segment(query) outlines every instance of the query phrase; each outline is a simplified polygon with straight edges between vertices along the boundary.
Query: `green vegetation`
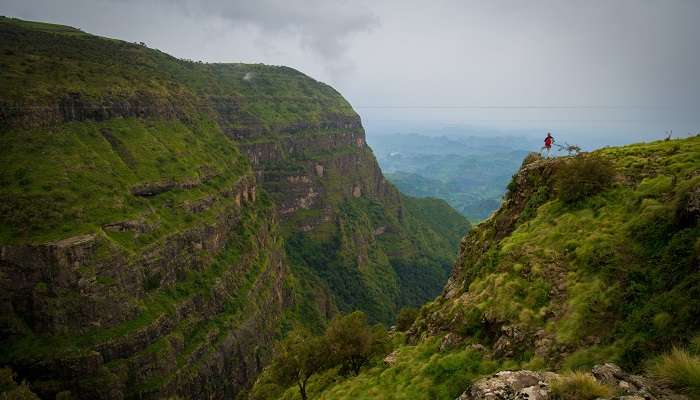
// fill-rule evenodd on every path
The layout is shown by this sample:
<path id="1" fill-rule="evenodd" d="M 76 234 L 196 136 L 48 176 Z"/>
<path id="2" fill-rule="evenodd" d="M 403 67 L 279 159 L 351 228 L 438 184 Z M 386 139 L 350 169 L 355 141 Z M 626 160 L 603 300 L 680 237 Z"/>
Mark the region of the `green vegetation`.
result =
<path id="1" fill-rule="evenodd" d="M 307 399 L 306 385 L 311 377 L 327 368 L 330 360 L 327 356 L 327 347 L 323 337 L 315 337 L 304 331 L 292 331 L 278 344 L 273 361 L 269 368 L 275 381 L 284 387 L 289 386 L 298 386 L 300 396 L 303 400 Z"/>
<path id="2" fill-rule="evenodd" d="M 83 398 L 101 397 L 111 389 L 127 397 L 157 396 L 163 388 L 183 387 L 208 379 L 202 393 L 238 393 L 271 356 L 271 342 L 300 323 L 314 332 L 323 332 L 329 319 L 340 311 L 366 310 L 368 321 L 391 324 L 401 306 L 418 306 L 442 290 L 460 238 L 470 225 L 441 200 L 406 198 L 383 180 L 371 150 L 361 142 L 364 136 L 357 114 L 335 90 L 288 67 L 239 64 L 207 64 L 177 59 L 144 45 L 97 37 L 73 28 L 1 17 L 0 22 L 0 162 L 7 167 L 0 170 L 0 245 L 36 255 L 39 261 L 14 259 L 5 273 L 17 276 L 33 271 L 24 288 L 6 287 L 13 311 L 0 317 L 1 363 L 18 366 L 42 397 L 54 397 L 68 389 Z M 335 364 L 341 373 L 359 373 L 379 351 L 383 329 L 368 326 L 364 318 L 337 321 L 333 341 L 360 340 L 336 349 L 341 360 Z M 282 215 L 279 234 L 276 213 L 293 191 L 287 183 L 302 176 L 315 180 L 316 204 Z M 100 352 L 102 361 L 83 377 L 59 378 L 58 366 L 66 362 L 88 362 Z M 219 378 L 223 371 L 211 367 L 211 361 L 224 357 L 226 374 L 240 358 L 242 382 Z M 355 194 L 355 185 L 363 187 L 360 197 Z M 75 250 L 76 239 L 86 247 Z M 315 228 L 301 230 L 306 221 Z M 250 151 L 258 145 L 263 153 Z"/>
<path id="3" fill-rule="evenodd" d="M 362 367 L 369 363 L 372 357 L 386 353 L 386 347 L 387 343 L 386 332 L 381 325 L 368 326 L 366 314 L 357 311 L 350 314 L 334 318 L 329 325 L 325 333 L 327 349 L 330 353 L 332 358 L 339 364 L 340 368 L 339 372 L 345 375 L 350 373 L 356 376 Z"/>
<path id="4" fill-rule="evenodd" d="M 108 108 L 117 106 L 124 101 L 135 101 L 147 116 L 170 107 L 188 115 L 206 112 L 213 107 L 225 107 L 268 127 L 304 122 L 309 123 L 318 122 L 322 115 L 332 113 L 348 115 L 354 114 L 349 104 L 331 87 L 318 82 L 290 68 L 243 64 L 207 64 L 177 59 L 162 52 L 137 44 L 90 35 L 68 27 L 1 17 L 0 22 L 0 51 L 3 55 L 0 84 L 3 88 L 2 101 L 15 106 L 50 106 L 56 99 L 77 93 L 81 98 Z M 218 97 L 232 96 L 229 104 L 206 105 L 197 95 L 205 95 L 213 101 Z M 237 127 L 240 121 L 226 127 Z"/>
<path id="5" fill-rule="evenodd" d="M 30 390 L 26 382 L 17 383 L 15 374 L 11 369 L 6 367 L 4 368 L 0 368 L 0 400 L 37 400 L 40 398 Z"/>
<path id="6" fill-rule="evenodd" d="M 317 398 L 322 399 L 419 399 L 423 398 L 434 399 L 453 399 L 459 396 L 474 380 L 499 370 L 518 367 L 516 363 L 505 364 L 484 358 L 482 353 L 467 347 L 460 350 L 441 352 L 439 348 L 440 341 L 431 337 L 415 346 L 399 346 L 395 353 L 395 359 L 392 364 L 378 363 L 362 372 L 358 377 L 327 379 L 321 379 L 313 383 L 323 390 Z"/>
<path id="7" fill-rule="evenodd" d="M 552 393 L 555 399 L 560 400 L 593 400 L 599 398 L 610 398 L 616 393 L 613 388 L 597 382 L 592 375 L 588 373 L 578 372 L 570 372 L 564 374 L 551 384 Z"/>
<path id="8" fill-rule="evenodd" d="M 198 120 L 189 126 L 174 121 L 146 121 L 130 118 L 97 122 L 70 123 L 49 130 L 37 129 L 7 132 L 0 136 L 0 162 L 7 166 L 0 173 L 0 218 L 4 223 L 0 225 L 0 240 L 4 243 L 43 242 L 98 231 L 106 225 L 123 221 L 139 221 L 143 235 L 126 232 L 105 231 L 117 242 L 130 250 L 141 248 L 188 226 L 212 220 L 221 210 L 221 202 L 201 213 L 187 212 L 186 205 L 211 196 L 218 196 L 220 191 L 232 188 L 240 177 L 250 172 L 246 160 L 213 123 Z M 166 183 L 176 184 L 191 183 L 196 187 L 188 189 L 178 188 L 152 197 L 136 197 L 131 190 L 139 185 Z"/>
<path id="9" fill-rule="evenodd" d="M 687 395 L 692 399 L 700 399 L 700 357 L 692 355 L 685 351 L 675 347 L 671 352 L 662 356 L 657 359 L 652 361 L 649 370 L 651 375 L 668 383 L 675 389 Z"/>
<path id="10" fill-rule="evenodd" d="M 603 149 L 588 156 L 604 161 L 606 174 L 613 166 L 615 180 L 578 198 L 575 205 L 563 202 L 551 188 L 557 181 L 559 167 L 571 168 L 579 162 L 570 158 L 546 160 L 523 177 L 524 187 L 514 183 L 502 209 L 471 232 L 463 243 L 463 251 L 448 289 L 450 296 L 438 298 L 421 309 L 413 326 L 418 329 L 415 346 L 396 343 L 396 360 L 390 365 L 379 364 L 363 370 L 356 378 L 322 377 L 309 383 L 325 399 L 364 398 L 455 398 L 477 378 L 492 371 L 517 368 L 580 371 L 605 362 L 619 363 L 625 370 L 637 372 L 651 359 L 649 372 L 668 381 L 673 387 L 696 397 L 698 356 L 671 350 L 675 345 L 697 350 L 700 330 L 700 271 L 700 227 L 697 206 L 700 163 L 700 135 L 688 139 Z M 597 383 L 589 374 L 570 372 L 552 386 L 560 399 L 589 399 L 615 395 L 615 389 Z M 478 342 L 492 358 L 486 361 L 474 347 L 461 345 L 459 350 L 440 349 L 441 339 L 446 332 L 469 343 Z M 504 335 L 501 327 L 516 327 L 523 342 L 516 341 L 508 354 L 493 351 L 497 340 Z M 524 192 L 529 196 L 516 203 L 514 197 Z M 563 347 L 570 353 L 561 358 Z M 545 338 L 543 342 L 533 342 L 536 337 Z M 589 170 L 571 172 L 586 175 Z"/>
<path id="11" fill-rule="evenodd" d="M 487 337 L 493 334 L 489 327 L 492 323 L 514 325 L 527 332 L 545 329 L 558 343 L 579 348 L 563 363 L 572 368 L 589 368 L 595 363 L 610 361 L 621 363 L 624 368 L 636 370 L 644 360 L 674 345 L 685 345 L 700 328 L 700 284 L 700 276 L 697 269 L 700 229 L 696 211 L 691 211 L 690 198 L 697 198 L 698 177 L 693 175 L 700 167 L 700 136 L 688 139 L 605 149 L 588 156 L 606 160 L 627 183 L 610 186 L 596 194 L 587 190 L 585 199 L 577 196 L 578 204 L 574 209 L 557 198 L 543 197 L 529 219 L 518 219 L 514 231 L 487 248 L 467 247 L 459 272 L 468 301 L 465 305 L 449 301 L 432 303 L 427 309 L 447 313 L 439 318 L 454 322 L 453 330 L 464 334 Z M 503 209 L 491 220 L 479 226 L 472 238 L 486 238 L 498 234 L 498 222 L 514 210 Z M 550 168 L 570 168 L 580 164 L 582 171 L 569 171 L 570 176 L 590 173 L 589 161 L 549 160 Z M 534 178 L 528 180 L 536 185 L 529 188 L 535 196 L 553 182 Z M 597 345 L 583 344 L 594 337 Z M 609 166 L 600 169 L 608 177 Z"/>
<path id="12" fill-rule="evenodd" d="M 292 264 L 313 271 L 327 284 L 342 312 L 348 313 L 358 309 L 366 312 L 372 321 L 392 324 L 398 311 L 403 306 L 417 307 L 438 294 L 448 277 L 458 240 L 469 228 L 468 222 L 444 202 L 436 199 L 417 199 L 401 196 L 403 213 L 400 217 L 384 204 L 376 200 L 362 198 L 345 201 L 340 204 L 337 225 L 327 226 L 325 231 L 306 233 L 296 232 L 291 234 L 286 241 L 286 248 Z"/>
<path id="13" fill-rule="evenodd" d="M 302 400 L 307 400 L 307 385 L 312 377 L 333 369 L 332 374 L 349 375 L 358 375 L 361 368 L 368 364 L 375 357 L 384 355 L 388 350 L 388 341 L 386 331 L 381 325 L 368 326 L 367 317 L 364 313 L 357 311 L 350 314 L 337 316 L 331 322 L 323 335 L 315 336 L 303 328 L 298 327 L 293 330 L 278 345 L 272 362 L 258 380 L 250 395 L 252 399 L 266 399 L 278 396 L 285 391 L 297 391 Z"/>
<path id="14" fill-rule="evenodd" d="M 395 335 L 392 341 L 397 348 L 393 354 L 394 359 L 389 365 L 379 357 L 373 358 L 358 375 L 343 375 L 338 368 L 331 368 L 312 377 L 308 382 L 307 390 L 310 398 L 327 399 L 415 399 L 420 398 L 443 399 L 453 399 L 463 392 L 470 382 L 478 378 L 502 369 L 519 367 L 516 363 L 503 363 L 485 358 L 481 352 L 468 348 L 444 352 L 439 351 L 439 340 L 432 338 L 413 346 L 401 345 L 403 338 Z M 258 381 L 253 391 L 252 399 L 273 398 L 288 400 L 300 399 L 298 387 L 291 387 L 283 391 L 278 386 L 275 391 L 270 391 L 274 386 L 269 367 Z"/>
<path id="15" fill-rule="evenodd" d="M 397 316 L 396 327 L 399 331 L 404 332 L 409 329 L 417 317 L 418 315 L 418 309 L 411 307 L 406 307 L 401 309 Z"/>
<path id="16" fill-rule="evenodd" d="M 570 204 L 578 202 L 598 193 L 610 187 L 614 179 L 615 171 L 613 164 L 608 160 L 594 156 L 583 154 L 572 158 L 559 167 L 556 173 L 556 189 L 559 199 L 566 204 Z"/>

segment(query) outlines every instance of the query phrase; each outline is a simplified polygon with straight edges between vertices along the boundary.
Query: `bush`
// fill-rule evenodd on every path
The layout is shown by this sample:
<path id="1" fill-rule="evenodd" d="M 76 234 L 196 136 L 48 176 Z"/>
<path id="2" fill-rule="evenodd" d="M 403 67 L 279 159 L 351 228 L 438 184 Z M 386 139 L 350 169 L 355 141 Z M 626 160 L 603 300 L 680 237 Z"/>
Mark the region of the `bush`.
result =
<path id="1" fill-rule="evenodd" d="M 591 196 L 601 192 L 612 185 L 615 174 L 615 170 L 612 163 L 602 158 L 588 155 L 578 155 L 567 162 L 556 172 L 555 179 L 555 184 L 558 196 L 561 201 L 567 204 L 573 204 Z"/>
<path id="2" fill-rule="evenodd" d="M 406 307 L 401 309 L 397 317 L 396 324 L 397 330 L 404 332 L 408 330 L 416 319 L 418 315 L 418 309 L 411 307 Z"/>
<path id="3" fill-rule="evenodd" d="M 683 350 L 675 348 L 670 353 L 661 357 L 651 364 L 649 370 L 650 374 L 667 383 L 675 389 L 683 392 L 693 399 L 700 399 L 700 357 L 694 356 Z"/>
<path id="4" fill-rule="evenodd" d="M 578 372 L 570 372 L 564 374 L 558 379 L 553 382 L 551 386 L 553 397 L 560 400 L 592 400 L 598 398 L 607 398 L 611 397 L 615 394 L 615 390 L 608 386 L 602 384 L 596 381 L 593 376 L 588 373 Z"/>

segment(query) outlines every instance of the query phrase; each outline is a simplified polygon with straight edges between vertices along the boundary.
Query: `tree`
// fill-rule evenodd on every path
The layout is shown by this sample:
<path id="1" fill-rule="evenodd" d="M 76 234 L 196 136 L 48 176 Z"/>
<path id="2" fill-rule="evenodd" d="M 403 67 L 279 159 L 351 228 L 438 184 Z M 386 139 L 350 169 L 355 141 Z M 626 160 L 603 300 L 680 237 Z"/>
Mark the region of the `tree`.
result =
<path id="1" fill-rule="evenodd" d="M 373 356 L 381 354 L 387 350 L 388 342 L 386 331 L 381 325 L 369 326 L 367 322 L 367 316 L 363 312 L 357 311 L 350 314 L 338 316 L 332 320 L 324 335 L 333 363 L 340 366 L 340 373 L 345 374 L 350 373 L 357 375 L 362 367 L 368 363 Z"/>
<path id="2" fill-rule="evenodd" d="M 330 367 L 328 355 L 325 342 L 323 337 L 313 336 L 307 331 L 299 328 L 293 331 L 277 346 L 271 367 L 272 375 L 282 386 L 297 385 L 302 399 L 307 400 L 306 386 L 309 380 L 313 375 Z"/>

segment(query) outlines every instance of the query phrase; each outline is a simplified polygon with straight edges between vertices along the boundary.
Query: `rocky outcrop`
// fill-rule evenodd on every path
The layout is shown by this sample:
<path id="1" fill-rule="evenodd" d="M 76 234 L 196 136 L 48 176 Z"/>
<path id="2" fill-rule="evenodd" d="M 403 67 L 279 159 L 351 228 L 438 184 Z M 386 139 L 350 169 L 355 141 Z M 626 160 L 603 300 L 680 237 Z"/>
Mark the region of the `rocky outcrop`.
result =
<path id="1" fill-rule="evenodd" d="M 541 373 L 525 370 L 520 371 L 503 371 L 499 372 L 493 376 L 476 381 L 469 390 L 460 395 L 456 400 L 545 400 L 550 398 L 550 384 L 558 376 L 552 373 Z"/>
<path id="2" fill-rule="evenodd" d="M 293 216 L 302 210 L 323 210 L 329 207 L 336 207 L 338 202 L 363 196 L 389 203 L 399 203 L 399 192 L 385 180 L 370 150 L 365 146 L 364 131 L 357 117 L 352 118 L 328 114 L 324 120 L 313 126 L 299 126 L 292 130 L 282 127 L 274 128 L 263 138 L 258 134 L 229 133 L 241 141 L 241 148 L 248 156 L 264 188 L 275 197 L 279 214 Z M 296 227 L 310 230 L 324 222 L 324 218 L 310 217 L 299 221 Z M 343 197 L 330 201 L 329 197 L 337 194 Z"/>
<path id="3" fill-rule="evenodd" d="M 517 371 L 501 371 L 492 376 L 481 379 L 472 384 L 471 388 L 459 396 L 456 400 L 553 400 L 558 398 L 552 389 L 552 385 L 565 378 L 561 375 L 550 372 L 537 372 L 525 370 Z M 687 400 L 687 397 L 678 394 L 643 376 L 627 374 L 614 364 L 595 365 L 590 375 L 597 383 L 609 386 L 611 393 L 618 393 L 608 399 L 627 400 L 659 400 L 663 399 L 672 400 Z"/>

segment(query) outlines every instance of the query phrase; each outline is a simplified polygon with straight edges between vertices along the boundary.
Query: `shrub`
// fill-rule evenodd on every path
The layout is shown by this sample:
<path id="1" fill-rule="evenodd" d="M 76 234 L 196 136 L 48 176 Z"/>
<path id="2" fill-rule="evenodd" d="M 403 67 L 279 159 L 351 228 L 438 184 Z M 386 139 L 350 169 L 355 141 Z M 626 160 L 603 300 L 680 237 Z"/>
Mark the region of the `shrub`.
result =
<path id="1" fill-rule="evenodd" d="M 649 371 L 651 375 L 670 384 L 675 389 L 685 393 L 694 399 L 700 399 L 700 357 L 690 355 L 690 354 L 682 349 L 674 348 L 671 352 L 661 357 L 651 364 Z"/>
<path id="2" fill-rule="evenodd" d="M 555 399 L 564 400 L 592 400 L 598 398 L 607 398 L 612 397 L 615 393 L 614 389 L 596 381 L 593 376 L 588 373 L 578 372 L 570 372 L 564 374 L 558 379 L 553 382 L 551 386 L 552 393 Z"/>
<path id="3" fill-rule="evenodd" d="M 396 324 L 398 330 L 403 332 L 408 330 L 411 326 L 415 320 L 418 315 L 418 309 L 411 307 L 406 307 L 401 309 L 397 317 Z"/>
<path id="4" fill-rule="evenodd" d="M 566 204 L 573 204 L 591 196 L 601 192 L 612 185 L 615 174 L 615 169 L 611 162 L 599 157 L 588 155 L 579 155 L 566 162 L 556 173 L 555 178 L 555 184 L 559 199 Z"/>

